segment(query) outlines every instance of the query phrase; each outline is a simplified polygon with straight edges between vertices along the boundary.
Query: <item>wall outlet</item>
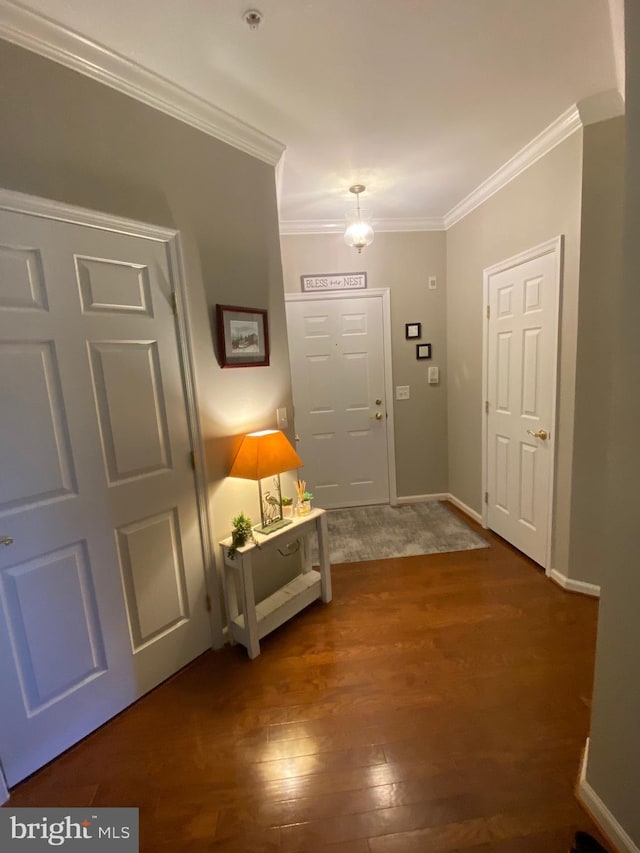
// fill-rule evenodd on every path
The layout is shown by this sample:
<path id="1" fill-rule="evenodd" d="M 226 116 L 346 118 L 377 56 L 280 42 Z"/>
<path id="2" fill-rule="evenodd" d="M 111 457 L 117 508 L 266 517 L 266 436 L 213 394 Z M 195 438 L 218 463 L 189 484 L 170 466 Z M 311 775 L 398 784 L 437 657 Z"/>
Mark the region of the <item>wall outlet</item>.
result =
<path id="1" fill-rule="evenodd" d="M 410 386 L 396 386 L 396 400 L 403 400 L 410 399 Z"/>
<path id="2" fill-rule="evenodd" d="M 428 288 L 431 290 L 436 289 L 437 285 L 437 278 L 434 276 L 429 276 L 428 281 Z"/>
<path id="3" fill-rule="evenodd" d="M 286 407 L 282 407 L 276 409 L 276 415 L 277 425 L 279 429 L 284 429 L 288 427 L 288 416 Z"/>

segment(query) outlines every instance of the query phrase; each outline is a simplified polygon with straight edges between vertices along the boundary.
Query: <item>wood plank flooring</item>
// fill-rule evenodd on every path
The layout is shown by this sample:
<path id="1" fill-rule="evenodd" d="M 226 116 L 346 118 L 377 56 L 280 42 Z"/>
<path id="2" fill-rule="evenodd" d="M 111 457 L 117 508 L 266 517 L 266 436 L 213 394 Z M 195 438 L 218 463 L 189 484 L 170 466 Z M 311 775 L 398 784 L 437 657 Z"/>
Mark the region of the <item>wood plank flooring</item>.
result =
<path id="1" fill-rule="evenodd" d="M 329 605 L 315 604 L 261 642 L 262 655 L 250 662 L 241 646 L 207 654 L 11 792 L 12 806 L 139 806 L 142 851 L 164 853 L 180 851 L 386 853 L 465 851 L 484 853 L 567 853 L 575 829 L 597 832 L 573 794 L 589 722 L 598 602 L 564 591 L 545 578 L 539 568 L 495 536 L 488 534 L 489 549 L 334 566 L 334 601 Z"/>

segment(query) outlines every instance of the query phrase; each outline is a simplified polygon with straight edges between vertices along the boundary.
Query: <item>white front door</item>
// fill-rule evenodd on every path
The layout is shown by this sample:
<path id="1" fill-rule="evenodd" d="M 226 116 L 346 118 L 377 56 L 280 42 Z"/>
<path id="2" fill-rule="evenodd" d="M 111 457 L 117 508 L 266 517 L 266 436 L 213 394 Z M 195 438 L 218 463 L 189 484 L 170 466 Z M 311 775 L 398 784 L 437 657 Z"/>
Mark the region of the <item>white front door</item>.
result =
<path id="1" fill-rule="evenodd" d="M 211 646 L 203 561 L 182 371 L 171 299 L 173 273 L 166 243 L 7 210 L 0 213 L 0 533 L 9 544 L 0 547 L 0 758 L 9 786 L 16 783 L 108 719 Z"/>
<path id="2" fill-rule="evenodd" d="M 371 296 L 342 296 L 338 297 L 288 296 L 286 305 L 296 432 L 300 439 L 297 449 L 304 462 L 302 474 L 320 507 L 329 508 L 385 503 L 390 499 L 388 390 L 385 366 L 385 334 L 383 295 L 372 292 Z"/>
<path id="3" fill-rule="evenodd" d="M 487 401 L 486 427 L 487 525 L 541 565 L 547 567 L 549 558 L 555 439 L 555 405 L 557 358 L 557 323 L 559 298 L 560 240 L 556 240 L 525 255 L 485 271 L 486 296 L 489 309 L 486 328 L 488 345 L 486 373 Z"/>

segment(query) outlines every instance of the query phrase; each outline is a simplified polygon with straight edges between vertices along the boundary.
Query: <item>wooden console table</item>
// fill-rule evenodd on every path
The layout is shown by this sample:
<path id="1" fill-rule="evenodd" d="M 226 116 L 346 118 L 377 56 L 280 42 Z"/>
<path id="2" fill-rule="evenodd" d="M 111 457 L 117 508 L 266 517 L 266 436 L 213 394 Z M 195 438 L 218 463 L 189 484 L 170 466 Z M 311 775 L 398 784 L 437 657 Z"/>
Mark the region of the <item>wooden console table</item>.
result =
<path id="1" fill-rule="evenodd" d="M 239 548 L 233 558 L 228 558 L 228 550 L 231 544 L 231 537 L 219 542 L 224 569 L 224 590 L 230 638 L 247 647 L 249 657 L 253 659 L 260 654 L 260 639 L 285 622 L 318 598 L 327 604 L 332 598 L 326 512 L 322 509 L 312 509 L 307 516 L 293 518 L 292 523 L 267 535 L 254 531 L 258 545 L 251 543 Z M 296 541 L 300 541 L 303 551 L 303 561 L 302 572 L 259 604 L 255 603 L 252 569 L 252 558 L 258 548 L 265 553 L 288 547 Z M 318 538 L 320 571 L 312 570 L 309 536 L 315 528 Z M 239 607 L 236 580 L 238 580 L 241 602 Z"/>

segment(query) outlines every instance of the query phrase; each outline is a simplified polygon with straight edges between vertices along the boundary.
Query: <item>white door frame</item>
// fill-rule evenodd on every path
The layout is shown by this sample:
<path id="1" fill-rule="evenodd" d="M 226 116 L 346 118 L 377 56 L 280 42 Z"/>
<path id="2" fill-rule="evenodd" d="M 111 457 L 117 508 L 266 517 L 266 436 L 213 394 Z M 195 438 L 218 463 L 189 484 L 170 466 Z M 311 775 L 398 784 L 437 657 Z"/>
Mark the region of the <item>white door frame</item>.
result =
<path id="1" fill-rule="evenodd" d="M 325 293 L 285 293 L 285 302 L 304 302 L 334 300 L 345 300 L 359 298 L 371 298 L 380 299 L 382 307 L 384 372 L 387 416 L 385 420 L 387 443 L 387 458 L 389 477 L 389 501 L 392 506 L 397 505 L 397 497 L 393 395 L 390 310 L 391 304 L 389 288 L 355 290 L 351 291 L 337 291 Z M 294 422 L 295 420 L 295 399 L 294 401 Z"/>
<path id="2" fill-rule="evenodd" d="M 222 648 L 224 641 L 222 629 L 222 616 L 217 591 L 213 543 L 208 510 L 208 494 L 204 447 L 200 421 L 198 416 L 199 408 L 194 377 L 194 367 L 180 234 L 175 230 L 137 221 L 0 188 L 0 209 L 141 238 L 165 244 L 167 250 L 171 280 L 170 285 L 175 296 L 176 308 L 176 335 L 186 399 L 186 410 L 190 441 L 194 452 L 195 472 L 194 477 L 206 583 L 212 608 L 210 616 L 212 643 L 212 648 Z"/>
<path id="3" fill-rule="evenodd" d="M 483 272 L 483 359 L 482 382 L 482 492 L 481 496 L 482 516 L 482 526 L 488 529 L 488 505 L 485 500 L 488 483 L 488 415 L 486 411 L 486 402 L 488 398 L 489 338 L 489 284 L 491 276 L 518 265 L 546 255 L 555 255 L 555 281 L 556 289 L 555 322 L 551 337 L 554 365 L 551 393 L 552 397 L 551 422 L 550 429 L 554 431 L 554 439 L 557 434 L 557 414 L 556 407 L 558 379 L 560 302 L 563 265 L 563 236 L 561 235 L 488 267 Z M 549 574 L 551 566 L 554 520 L 554 502 L 557 440 L 554 440 L 550 458 L 551 468 L 549 480 L 549 508 L 545 554 L 545 572 Z"/>

